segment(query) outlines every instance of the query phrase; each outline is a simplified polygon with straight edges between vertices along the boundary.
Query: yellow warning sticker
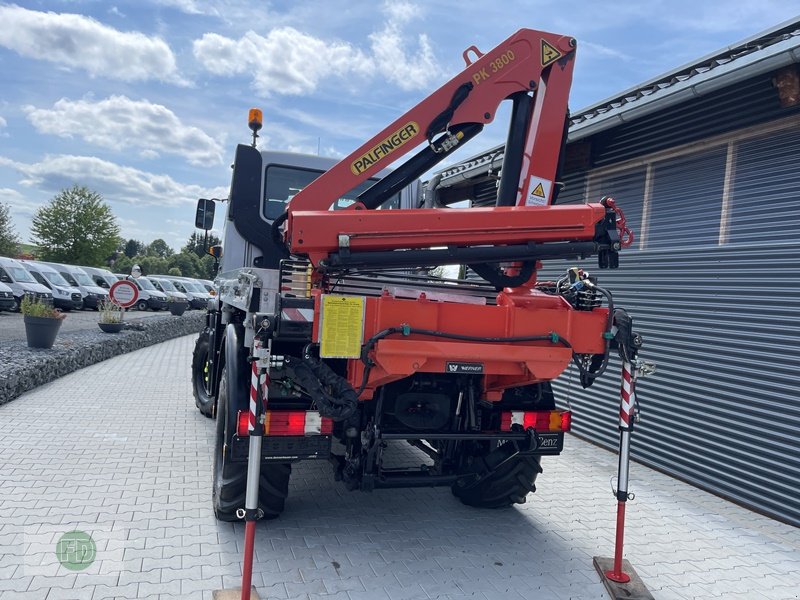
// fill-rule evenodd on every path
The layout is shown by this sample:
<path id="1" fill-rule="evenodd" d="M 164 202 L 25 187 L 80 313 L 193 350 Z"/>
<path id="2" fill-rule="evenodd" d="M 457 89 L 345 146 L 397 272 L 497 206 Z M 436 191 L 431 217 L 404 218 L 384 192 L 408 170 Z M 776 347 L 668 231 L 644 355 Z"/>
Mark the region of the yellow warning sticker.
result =
<path id="1" fill-rule="evenodd" d="M 543 38 L 541 41 L 541 63 L 542 67 L 546 67 L 557 60 L 562 57 L 562 53 Z"/>
<path id="2" fill-rule="evenodd" d="M 553 182 L 547 179 L 535 176 L 531 176 L 525 201 L 525 206 L 539 206 L 548 204 L 551 192 Z"/>
<path id="3" fill-rule="evenodd" d="M 364 326 L 365 298 L 360 297 L 333 295 L 323 295 L 321 299 L 322 317 L 320 336 L 320 356 L 324 358 L 358 358 L 361 354 Z"/>

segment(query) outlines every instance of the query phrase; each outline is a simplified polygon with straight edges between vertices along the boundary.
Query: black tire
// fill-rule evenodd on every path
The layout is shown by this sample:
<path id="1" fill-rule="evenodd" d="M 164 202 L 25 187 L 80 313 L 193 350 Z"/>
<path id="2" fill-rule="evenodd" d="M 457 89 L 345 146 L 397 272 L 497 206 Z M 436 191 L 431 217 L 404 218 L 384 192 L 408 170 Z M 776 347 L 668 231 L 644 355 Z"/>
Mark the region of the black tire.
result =
<path id="1" fill-rule="evenodd" d="M 208 362 L 210 342 L 210 333 L 206 328 L 199 336 L 196 342 L 193 354 L 192 367 L 192 374 L 193 394 L 195 399 L 195 403 L 200 413 L 209 418 L 214 418 L 216 398 L 210 393 L 209 386 L 210 375 Z"/>
<path id="2" fill-rule="evenodd" d="M 247 476 L 247 462 L 232 462 L 229 443 L 233 437 L 236 427 L 237 414 L 239 410 L 248 410 L 249 365 L 246 360 L 246 354 L 238 341 L 241 337 L 235 325 L 229 325 L 226 331 L 225 348 L 225 359 L 217 399 L 217 416 L 213 471 L 213 484 L 212 499 L 215 516 L 222 521 L 238 521 L 236 514 L 237 509 L 244 508 Z M 266 520 L 278 517 L 284 509 L 291 469 L 291 463 L 262 463 L 260 472 L 259 505 Z"/>
<path id="3" fill-rule="evenodd" d="M 146 311 L 148 308 L 148 304 L 146 300 L 141 300 L 137 301 L 136 306 L 137 310 L 142 311 Z"/>
<path id="4" fill-rule="evenodd" d="M 14 302 L 10 309 L 11 312 L 18 312 L 20 311 L 21 301 L 22 299 L 18 297 L 14 297 Z"/>
<path id="5" fill-rule="evenodd" d="M 501 508 L 524 503 L 528 494 L 536 491 L 535 482 L 538 475 L 542 470 L 539 456 L 517 456 L 504 464 L 487 478 L 476 485 L 471 485 L 470 477 L 465 477 L 456 481 L 451 488 L 453 494 L 466 505 L 483 508 Z M 476 458 L 469 471 L 480 473 L 492 464 L 497 465 L 515 451 L 514 443 L 506 442 L 500 446 L 486 457 Z"/>

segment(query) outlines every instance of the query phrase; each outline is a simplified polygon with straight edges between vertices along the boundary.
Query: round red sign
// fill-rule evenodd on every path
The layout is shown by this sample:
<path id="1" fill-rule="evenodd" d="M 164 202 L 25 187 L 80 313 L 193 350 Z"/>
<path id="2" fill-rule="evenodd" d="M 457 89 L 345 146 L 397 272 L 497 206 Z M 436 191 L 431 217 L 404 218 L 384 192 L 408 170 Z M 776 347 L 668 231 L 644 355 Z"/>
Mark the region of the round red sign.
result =
<path id="1" fill-rule="evenodd" d="M 128 308 L 136 304 L 139 294 L 136 284 L 128 280 L 120 280 L 113 284 L 109 290 L 109 296 L 112 302 L 123 308 Z"/>

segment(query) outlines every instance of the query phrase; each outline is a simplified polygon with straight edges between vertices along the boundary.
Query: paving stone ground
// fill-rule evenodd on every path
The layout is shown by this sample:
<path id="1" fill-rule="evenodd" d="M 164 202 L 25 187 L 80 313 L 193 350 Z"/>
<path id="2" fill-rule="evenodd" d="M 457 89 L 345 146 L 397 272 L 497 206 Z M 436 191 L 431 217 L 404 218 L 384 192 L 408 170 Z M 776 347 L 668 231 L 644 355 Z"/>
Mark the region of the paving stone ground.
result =
<path id="1" fill-rule="evenodd" d="M 193 338 L 184 337 L 101 363 L 53 382 L 0 407 L 0 600 L 135 598 L 211 598 L 211 590 L 240 585 L 243 526 L 216 522 L 210 504 L 213 423 L 195 410 L 188 377 Z M 561 457 L 546 457 L 538 491 L 525 505 L 498 511 L 480 511 L 463 506 L 445 489 L 380 490 L 370 494 L 348 491 L 334 481 L 328 463 L 296 465 L 286 510 L 280 520 L 258 523 L 254 583 L 262 598 L 348 600 L 476 599 L 547 600 L 607 598 L 592 565 L 592 556 L 613 554 L 615 502 L 608 483 L 616 470 L 616 456 L 570 436 Z M 631 483 L 637 499 L 629 504 L 626 554 L 657 599 L 781 600 L 800 597 L 800 531 L 737 506 L 635 463 Z M 61 565 L 55 552 L 59 538 L 73 529 L 89 533 L 96 542 L 96 559 L 87 569 L 75 573 Z"/>

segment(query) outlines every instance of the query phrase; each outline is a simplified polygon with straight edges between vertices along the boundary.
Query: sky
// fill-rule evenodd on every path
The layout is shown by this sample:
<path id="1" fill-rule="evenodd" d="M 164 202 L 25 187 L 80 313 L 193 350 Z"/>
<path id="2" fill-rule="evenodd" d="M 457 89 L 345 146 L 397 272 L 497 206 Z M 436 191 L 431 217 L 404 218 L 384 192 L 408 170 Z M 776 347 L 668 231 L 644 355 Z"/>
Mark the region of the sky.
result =
<path id="1" fill-rule="evenodd" d="M 11 4 L 0 0 L 0 201 L 10 206 L 13 223 L 22 241 L 31 242 L 30 223 L 34 212 L 61 190 L 78 183 L 101 193 L 118 219 L 123 237 L 149 242 L 159 237 L 178 249 L 194 231 L 194 208 L 198 197 L 226 198 L 235 145 L 250 142 L 247 113 L 254 106 L 265 112 L 259 148 L 344 157 L 463 69 L 462 50 L 473 45 L 486 52 L 523 27 L 575 36 L 579 41 L 570 104 L 575 111 L 800 14 L 800 0 L 725 0 L 553 1 L 397 0 L 387 2 L 352 0 L 273 2 L 259 0 L 33 0 Z M 503 142 L 507 125 L 500 117 L 462 151 L 462 158 Z"/>

